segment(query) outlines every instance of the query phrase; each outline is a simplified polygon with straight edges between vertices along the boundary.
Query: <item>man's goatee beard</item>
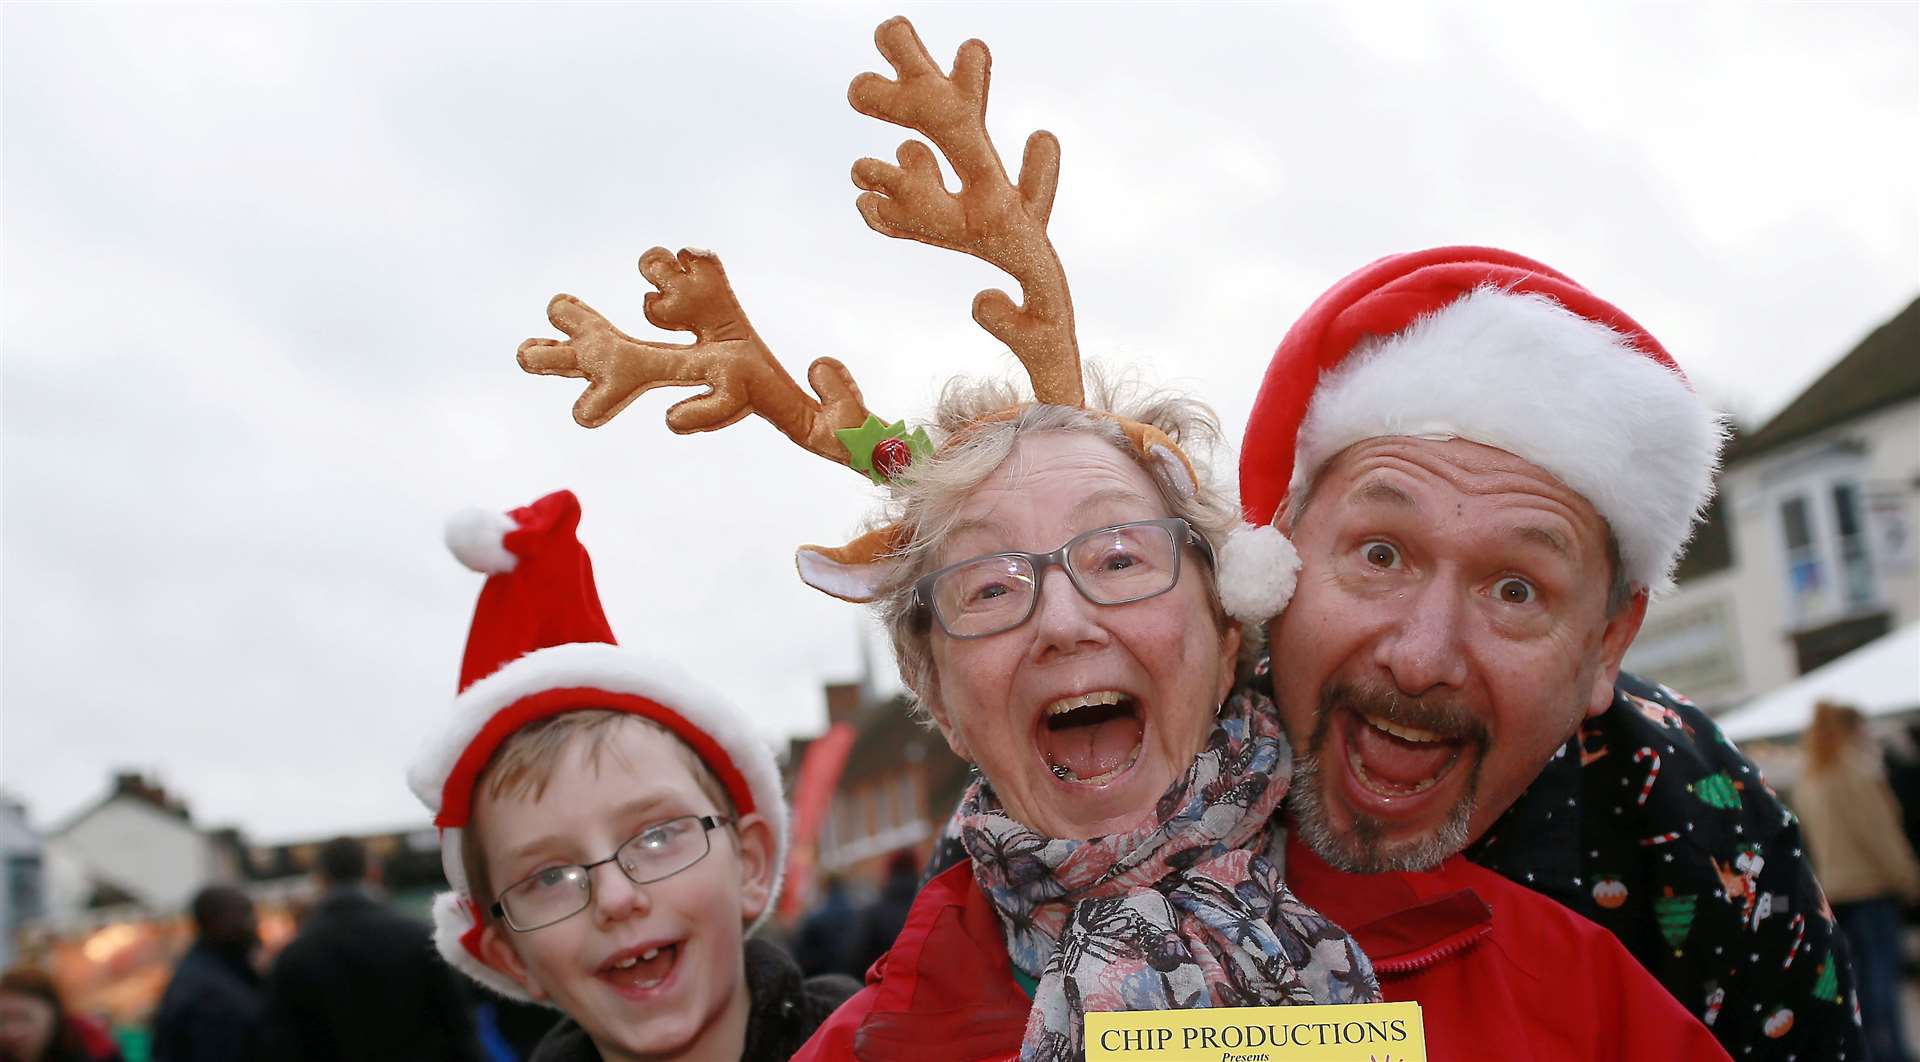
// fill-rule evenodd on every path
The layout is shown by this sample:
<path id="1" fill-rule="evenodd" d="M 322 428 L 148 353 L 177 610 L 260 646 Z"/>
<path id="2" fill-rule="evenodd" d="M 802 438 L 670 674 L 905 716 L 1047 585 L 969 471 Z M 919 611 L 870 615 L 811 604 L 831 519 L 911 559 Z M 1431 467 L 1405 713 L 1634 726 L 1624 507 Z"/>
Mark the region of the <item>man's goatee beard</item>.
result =
<path id="1" fill-rule="evenodd" d="M 1466 846 L 1475 809 L 1480 770 L 1486 755 L 1489 737 L 1480 721 L 1462 707 L 1401 697 L 1393 693 L 1343 687 L 1324 690 L 1307 753 L 1296 757 L 1287 805 L 1302 842 L 1325 862 L 1343 872 L 1367 874 L 1431 869 Z M 1371 700 L 1381 702 L 1387 718 L 1399 718 L 1474 745 L 1476 751 L 1463 794 L 1437 829 L 1425 836 L 1392 843 L 1386 841 L 1387 824 L 1379 818 L 1353 810 L 1351 828 L 1343 834 L 1331 826 L 1323 784 L 1321 760 L 1330 736 L 1332 715 L 1337 705 L 1361 706 Z"/>
<path id="2" fill-rule="evenodd" d="M 1351 829 L 1344 835 L 1334 830 L 1329 821 L 1322 792 L 1318 753 L 1310 753 L 1296 759 L 1287 804 L 1302 842 L 1329 865 L 1348 873 L 1364 874 L 1429 870 L 1466 846 L 1470 821 L 1476 806 L 1473 789 L 1477 787 L 1477 762 L 1467 792 L 1436 831 L 1426 836 L 1391 844 L 1385 841 L 1386 824 L 1372 816 L 1353 811 Z"/>

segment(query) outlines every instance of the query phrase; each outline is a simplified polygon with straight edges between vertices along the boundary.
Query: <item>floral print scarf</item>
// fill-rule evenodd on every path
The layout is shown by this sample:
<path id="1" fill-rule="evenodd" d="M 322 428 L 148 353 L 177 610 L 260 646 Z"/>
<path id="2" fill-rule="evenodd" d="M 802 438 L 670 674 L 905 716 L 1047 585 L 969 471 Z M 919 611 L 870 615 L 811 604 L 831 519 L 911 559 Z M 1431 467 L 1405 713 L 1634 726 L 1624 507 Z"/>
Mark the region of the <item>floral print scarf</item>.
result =
<path id="1" fill-rule="evenodd" d="M 1376 1002 L 1381 996 L 1369 961 L 1346 932 L 1297 899 L 1281 880 L 1282 827 L 1274 815 L 1289 786 L 1292 755 L 1271 701 L 1242 689 L 1224 705 L 1203 750 L 1133 832 L 1080 841 L 1045 838 L 1010 818 L 985 780 L 975 781 L 962 801 L 957 824 L 976 879 L 1000 916 L 1013 966 L 1038 982 L 1021 1050 L 1022 1062 L 1052 1062 L 1083 1057 L 1083 1014 L 1092 1011 Z"/>

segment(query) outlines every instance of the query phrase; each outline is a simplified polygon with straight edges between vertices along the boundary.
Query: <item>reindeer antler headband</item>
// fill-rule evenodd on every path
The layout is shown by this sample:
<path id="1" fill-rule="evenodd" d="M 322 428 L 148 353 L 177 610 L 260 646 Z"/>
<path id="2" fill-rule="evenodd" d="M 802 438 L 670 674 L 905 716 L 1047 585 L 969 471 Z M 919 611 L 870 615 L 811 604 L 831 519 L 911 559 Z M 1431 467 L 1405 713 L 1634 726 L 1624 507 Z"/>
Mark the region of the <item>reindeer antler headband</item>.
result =
<path id="1" fill-rule="evenodd" d="M 972 302 L 973 320 L 1008 347 L 1025 368 L 1037 403 L 1084 407 L 1084 390 L 1067 278 L 1046 231 L 1057 185 L 1061 148 L 1052 133 L 1036 130 L 1027 140 L 1017 182 L 1011 179 L 984 126 L 991 60 L 986 44 L 970 39 L 959 47 L 951 75 L 943 74 L 905 17 L 894 17 L 876 29 L 875 43 L 897 78 L 861 73 L 849 86 L 848 101 L 863 114 L 919 132 L 944 155 L 961 182 L 958 193 L 947 190 L 932 150 L 919 140 L 907 139 L 896 152 L 897 164 L 864 158 L 853 164 L 853 183 L 864 191 L 855 203 L 869 227 L 883 234 L 969 254 L 1002 269 L 1019 283 L 1022 303 L 995 289 L 981 291 Z M 712 252 L 685 248 L 676 255 L 656 246 L 640 258 L 639 271 L 658 290 L 645 296 L 645 315 L 657 328 L 694 333 L 690 345 L 634 339 L 570 294 L 555 296 L 547 316 L 569 339 L 529 339 L 519 347 L 518 360 L 528 372 L 588 379 L 589 385 L 574 406 L 575 421 L 598 428 L 647 390 L 666 385 L 707 389 L 670 407 L 666 424 L 677 433 L 711 432 L 757 413 L 801 447 L 884 482 L 933 449 L 924 431 L 889 422 L 867 410 L 851 373 L 837 360 L 826 356 L 812 362 L 806 376 L 817 398 L 801 390 L 753 329 Z M 807 584 L 850 602 L 872 601 L 887 557 L 905 545 L 904 529 L 887 525 L 840 547 L 800 546 L 795 559 Z M 1113 417 L 1136 448 L 1180 493 L 1191 493 L 1196 481 L 1192 463 L 1169 437 L 1151 425 Z M 1285 583 L 1290 594 L 1292 565 L 1287 563 Z"/>

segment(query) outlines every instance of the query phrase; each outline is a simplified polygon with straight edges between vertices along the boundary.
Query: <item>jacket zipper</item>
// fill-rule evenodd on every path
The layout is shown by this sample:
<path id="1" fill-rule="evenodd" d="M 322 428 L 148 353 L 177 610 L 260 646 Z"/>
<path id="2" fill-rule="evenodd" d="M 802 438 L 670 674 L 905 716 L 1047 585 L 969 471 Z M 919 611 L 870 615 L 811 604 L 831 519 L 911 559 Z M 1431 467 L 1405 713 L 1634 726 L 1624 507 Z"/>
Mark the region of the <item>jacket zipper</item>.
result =
<path id="1" fill-rule="evenodd" d="M 1491 925 L 1481 925 L 1467 935 L 1412 956 L 1375 963 L 1373 968 L 1377 977 L 1397 977 L 1421 971 L 1447 958 L 1464 952 L 1480 943 L 1491 931 Z"/>

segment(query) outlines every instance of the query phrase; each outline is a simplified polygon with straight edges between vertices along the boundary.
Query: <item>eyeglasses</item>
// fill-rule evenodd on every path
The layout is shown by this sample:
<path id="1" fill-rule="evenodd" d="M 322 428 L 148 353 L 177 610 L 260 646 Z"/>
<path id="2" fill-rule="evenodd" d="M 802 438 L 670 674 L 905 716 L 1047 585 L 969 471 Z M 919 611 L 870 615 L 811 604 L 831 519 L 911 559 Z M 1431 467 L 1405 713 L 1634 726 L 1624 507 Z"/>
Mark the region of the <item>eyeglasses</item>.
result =
<path id="1" fill-rule="evenodd" d="M 1096 605 L 1119 605 L 1147 599 L 1171 590 L 1179 580 L 1182 546 L 1192 544 L 1212 566 L 1214 558 L 1210 544 L 1183 518 L 1174 517 L 1126 523 L 1082 533 L 1051 554 L 1008 552 L 978 557 L 942 568 L 915 581 L 915 603 L 930 611 L 948 637 L 963 639 L 987 637 L 1020 626 L 1035 612 L 1042 578 L 1049 566 L 1061 565 L 1079 594 Z"/>
<path id="2" fill-rule="evenodd" d="M 701 861 L 711 850 L 710 831 L 731 822 L 725 817 L 688 815 L 654 824 L 621 845 L 609 858 L 582 865 L 568 865 L 546 868 L 504 889 L 489 910 L 515 932 L 529 932 L 555 924 L 589 907 L 592 896 L 592 870 L 613 862 L 634 885 L 648 885 L 679 874 Z"/>

